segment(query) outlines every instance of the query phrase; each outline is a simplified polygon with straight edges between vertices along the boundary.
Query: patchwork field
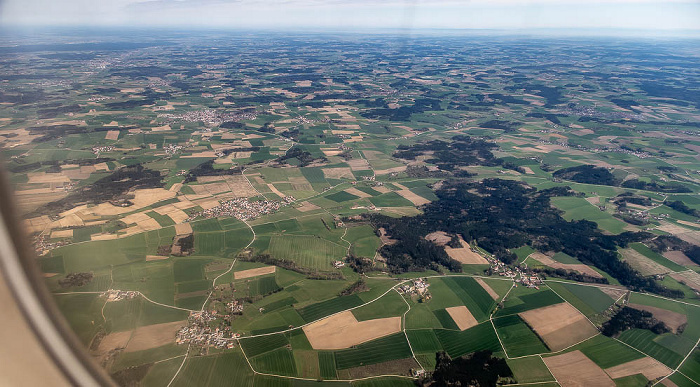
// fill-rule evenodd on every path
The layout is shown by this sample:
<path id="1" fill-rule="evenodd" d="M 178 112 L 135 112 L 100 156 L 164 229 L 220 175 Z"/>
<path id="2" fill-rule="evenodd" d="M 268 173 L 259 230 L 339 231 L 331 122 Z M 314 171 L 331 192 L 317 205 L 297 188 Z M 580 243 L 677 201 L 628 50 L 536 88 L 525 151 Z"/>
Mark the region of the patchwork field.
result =
<path id="1" fill-rule="evenodd" d="M 268 250 L 269 254 L 278 259 L 288 259 L 303 267 L 320 270 L 332 270 L 331 262 L 335 260 L 343 260 L 346 254 L 346 248 L 335 243 L 315 237 L 309 236 L 272 236 Z"/>

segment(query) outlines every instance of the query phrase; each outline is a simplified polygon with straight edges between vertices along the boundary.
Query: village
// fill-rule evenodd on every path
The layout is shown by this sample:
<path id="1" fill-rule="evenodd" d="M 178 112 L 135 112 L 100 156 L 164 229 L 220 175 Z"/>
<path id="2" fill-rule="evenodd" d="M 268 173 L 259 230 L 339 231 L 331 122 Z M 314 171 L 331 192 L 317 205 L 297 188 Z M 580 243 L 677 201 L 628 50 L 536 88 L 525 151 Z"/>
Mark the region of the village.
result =
<path id="1" fill-rule="evenodd" d="M 231 333 L 229 326 L 222 329 L 218 327 L 213 329 L 208 324 L 218 318 L 216 311 L 204 311 L 195 311 L 190 313 L 187 326 L 181 328 L 177 333 L 175 340 L 176 344 L 190 344 L 205 347 L 214 347 L 220 349 L 230 349 L 234 347 L 234 340 L 241 336 L 237 333 Z"/>
<path id="2" fill-rule="evenodd" d="M 285 206 L 290 204 L 296 200 L 291 196 L 286 196 L 280 201 L 261 200 L 259 201 L 251 201 L 247 199 L 241 198 L 221 202 L 218 206 L 195 213 L 189 216 L 185 221 L 188 222 L 198 218 L 203 218 L 207 219 L 221 217 L 234 217 L 242 221 L 250 220 L 269 214 L 276 212 Z"/>

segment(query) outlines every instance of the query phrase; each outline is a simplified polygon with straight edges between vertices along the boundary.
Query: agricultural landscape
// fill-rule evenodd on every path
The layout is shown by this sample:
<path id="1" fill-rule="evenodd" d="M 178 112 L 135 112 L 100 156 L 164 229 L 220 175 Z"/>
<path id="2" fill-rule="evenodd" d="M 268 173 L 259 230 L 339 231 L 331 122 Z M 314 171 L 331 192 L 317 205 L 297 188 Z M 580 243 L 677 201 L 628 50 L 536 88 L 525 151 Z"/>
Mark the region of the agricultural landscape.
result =
<path id="1" fill-rule="evenodd" d="M 694 386 L 700 384 L 700 56 L 696 40 L 564 39 L 474 36 L 398 36 L 195 32 L 190 35 L 137 32 L 127 35 L 7 36 L 0 62 L 0 147 L 29 240 L 56 303 L 87 350 L 121 386 L 333 386 L 374 387 L 460 383 L 541 386 Z"/>

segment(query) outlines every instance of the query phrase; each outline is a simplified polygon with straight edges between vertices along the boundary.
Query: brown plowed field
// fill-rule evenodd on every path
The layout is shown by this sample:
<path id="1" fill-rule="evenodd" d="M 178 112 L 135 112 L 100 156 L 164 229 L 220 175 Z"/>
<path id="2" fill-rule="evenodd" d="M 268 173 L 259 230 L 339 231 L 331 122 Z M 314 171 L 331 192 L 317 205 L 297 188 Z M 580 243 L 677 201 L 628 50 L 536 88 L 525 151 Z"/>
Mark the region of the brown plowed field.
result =
<path id="1" fill-rule="evenodd" d="M 275 273 L 277 267 L 273 266 L 268 266 L 264 267 L 246 270 L 234 272 L 234 279 L 241 279 L 253 277 L 269 274 Z"/>
<path id="2" fill-rule="evenodd" d="M 672 370 L 654 359 L 649 357 L 645 357 L 643 358 L 624 363 L 617 366 L 605 369 L 605 372 L 613 379 L 615 379 L 637 374 L 642 374 L 649 380 L 653 380 L 670 374 Z"/>
<path id="3" fill-rule="evenodd" d="M 345 311 L 305 326 L 303 329 L 309 341 L 314 349 L 330 350 L 343 349 L 392 334 L 401 331 L 401 317 L 395 317 L 383 318 L 358 322 L 351 311 Z"/>
<path id="4" fill-rule="evenodd" d="M 608 386 L 613 387 L 616 385 L 601 368 L 588 358 L 579 350 L 551 357 L 544 357 L 543 360 L 552 374 L 562 387 L 583 387 L 594 386 L 599 387 Z"/>
<path id="5" fill-rule="evenodd" d="M 450 316 L 458 326 L 460 330 L 464 331 L 465 330 L 478 325 L 478 321 L 474 317 L 466 306 L 458 306 L 446 308 L 446 310 Z"/>
<path id="6" fill-rule="evenodd" d="M 552 351 L 557 351 L 561 350 L 597 334 L 597 330 L 581 313 L 568 303 L 561 303 L 524 312 L 519 314 L 522 319 L 538 334 Z"/>

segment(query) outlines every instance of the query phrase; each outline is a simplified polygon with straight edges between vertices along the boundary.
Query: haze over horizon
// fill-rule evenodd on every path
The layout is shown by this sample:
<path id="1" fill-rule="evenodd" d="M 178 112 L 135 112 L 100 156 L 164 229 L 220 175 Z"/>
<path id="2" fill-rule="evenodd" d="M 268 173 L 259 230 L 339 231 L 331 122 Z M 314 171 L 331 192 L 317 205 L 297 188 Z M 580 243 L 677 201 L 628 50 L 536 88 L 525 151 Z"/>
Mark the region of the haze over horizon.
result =
<path id="1" fill-rule="evenodd" d="M 602 30 L 643 31 L 649 35 L 700 31 L 700 2 L 691 0 L 677 0 L 661 2 L 638 0 L 592 1 L 586 2 L 567 0 L 562 1 L 544 0 L 535 1 L 513 0 L 481 1 L 423 0 L 389 1 L 378 4 L 367 1 L 333 0 L 329 1 L 309 0 L 207 0 L 203 1 L 185 0 L 117 0 L 106 2 L 98 2 L 83 0 L 6 0 L 0 4 L 0 22 L 4 26 L 20 27 L 49 26 L 149 27 L 259 29 L 410 29 L 448 29 L 557 30 Z"/>

